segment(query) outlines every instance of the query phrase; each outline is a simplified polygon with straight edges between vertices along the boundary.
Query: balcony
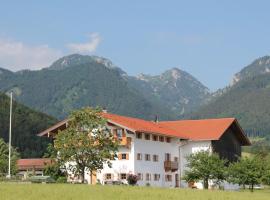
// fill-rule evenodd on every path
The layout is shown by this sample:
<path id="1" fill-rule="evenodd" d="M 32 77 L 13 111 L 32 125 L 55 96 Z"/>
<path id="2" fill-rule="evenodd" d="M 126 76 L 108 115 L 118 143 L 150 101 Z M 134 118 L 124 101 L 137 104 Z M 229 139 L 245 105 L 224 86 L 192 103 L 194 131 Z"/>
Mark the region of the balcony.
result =
<path id="1" fill-rule="evenodd" d="M 122 146 L 129 148 L 131 147 L 131 143 L 132 139 L 131 137 L 123 137 L 118 140 L 120 141 L 119 145 Z"/>
<path id="2" fill-rule="evenodd" d="M 174 161 L 164 161 L 164 168 L 166 172 L 168 171 L 172 171 L 173 172 L 178 170 L 178 162 Z"/>

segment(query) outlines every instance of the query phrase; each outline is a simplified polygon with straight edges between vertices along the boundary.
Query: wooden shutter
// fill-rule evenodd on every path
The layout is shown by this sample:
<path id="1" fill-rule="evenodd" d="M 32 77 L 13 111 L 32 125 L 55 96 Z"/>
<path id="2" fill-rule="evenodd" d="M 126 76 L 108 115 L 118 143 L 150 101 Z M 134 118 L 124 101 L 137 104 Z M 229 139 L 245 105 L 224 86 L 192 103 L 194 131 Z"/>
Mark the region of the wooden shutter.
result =
<path id="1" fill-rule="evenodd" d="M 122 160 L 122 154 L 120 152 L 118 155 L 118 160 Z"/>
<path id="2" fill-rule="evenodd" d="M 122 129 L 122 137 L 126 137 L 125 129 Z"/>
<path id="3" fill-rule="evenodd" d="M 130 154 L 126 153 L 126 160 L 129 160 L 129 155 Z"/>

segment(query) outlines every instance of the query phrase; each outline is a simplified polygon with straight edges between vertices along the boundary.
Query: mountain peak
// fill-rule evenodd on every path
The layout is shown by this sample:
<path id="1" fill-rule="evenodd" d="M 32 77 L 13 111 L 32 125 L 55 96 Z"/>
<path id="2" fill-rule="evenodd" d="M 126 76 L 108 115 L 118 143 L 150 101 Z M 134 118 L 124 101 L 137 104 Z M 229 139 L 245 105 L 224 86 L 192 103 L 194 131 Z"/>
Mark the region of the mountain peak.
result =
<path id="1" fill-rule="evenodd" d="M 49 68 L 51 70 L 62 70 L 68 67 L 78 65 L 89 63 L 96 63 L 101 64 L 110 69 L 112 69 L 118 71 L 121 75 L 125 75 L 127 73 L 112 63 L 112 61 L 106 58 L 94 55 L 86 55 L 74 54 L 70 54 L 72 55 L 65 56 L 59 59 L 52 64 Z"/>
<path id="2" fill-rule="evenodd" d="M 270 56 L 263 56 L 253 61 L 252 63 L 245 67 L 239 72 L 234 75 L 231 85 L 233 85 L 243 79 L 256 76 L 258 75 L 267 74 L 265 73 L 270 73 Z"/>

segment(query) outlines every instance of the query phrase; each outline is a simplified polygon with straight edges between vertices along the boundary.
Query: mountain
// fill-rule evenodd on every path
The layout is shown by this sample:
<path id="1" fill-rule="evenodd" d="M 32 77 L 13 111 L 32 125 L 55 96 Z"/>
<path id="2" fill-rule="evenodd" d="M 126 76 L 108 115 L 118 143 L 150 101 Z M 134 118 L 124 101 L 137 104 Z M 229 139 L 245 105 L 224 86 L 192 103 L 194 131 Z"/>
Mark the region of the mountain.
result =
<path id="1" fill-rule="evenodd" d="M 258 75 L 266 74 L 270 73 L 270 56 L 265 56 L 260 58 L 259 58 L 254 61 L 249 65 L 245 67 L 233 77 L 232 85 L 244 79 L 254 77 Z"/>
<path id="2" fill-rule="evenodd" d="M 12 135 L 12 145 L 17 148 L 21 155 L 21 157 L 41 157 L 45 151 L 48 143 L 48 139 L 44 138 L 37 137 L 36 134 L 41 131 L 55 123 L 56 119 L 51 117 L 47 115 L 33 110 L 15 101 L 13 102 Z M 9 97 L 2 93 L 0 93 L 0 137 L 4 139 L 7 143 L 8 140 L 9 126 L 9 115 L 10 101 Z"/>
<path id="3" fill-rule="evenodd" d="M 266 56 L 256 60 L 236 74 L 234 80 L 233 84 L 225 88 L 222 93 L 213 98 L 207 105 L 203 106 L 196 111 L 188 115 L 187 117 L 192 118 L 200 118 L 223 117 L 235 117 L 239 120 L 241 125 L 250 136 L 263 136 L 270 135 L 270 74 L 268 69 L 270 69 L 270 56 Z"/>
<path id="4" fill-rule="evenodd" d="M 148 99 L 155 101 L 171 110 L 172 112 L 177 113 L 178 116 L 182 115 L 196 109 L 203 104 L 207 102 L 210 97 L 210 93 L 207 87 L 206 87 L 196 79 L 188 73 L 177 68 L 173 68 L 166 71 L 160 75 L 153 76 L 149 75 L 142 74 L 137 77 L 128 77 L 129 84 L 133 87 L 139 91 Z"/>
<path id="5" fill-rule="evenodd" d="M 148 99 L 137 90 L 129 86 L 128 82 L 126 79 L 126 73 L 119 68 L 115 66 L 107 59 L 95 56 L 85 56 L 74 54 L 62 58 L 53 63 L 49 68 L 35 71 L 25 70 L 16 72 L 12 72 L 1 69 L 0 80 L 0 91 L 13 91 L 17 100 L 30 107 L 58 118 L 63 118 L 74 109 L 84 106 L 98 106 L 105 107 L 111 112 L 120 114 L 148 119 L 154 119 L 156 114 L 162 119 L 173 119 L 177 117 L 171 110 L 159 104 Z"/>

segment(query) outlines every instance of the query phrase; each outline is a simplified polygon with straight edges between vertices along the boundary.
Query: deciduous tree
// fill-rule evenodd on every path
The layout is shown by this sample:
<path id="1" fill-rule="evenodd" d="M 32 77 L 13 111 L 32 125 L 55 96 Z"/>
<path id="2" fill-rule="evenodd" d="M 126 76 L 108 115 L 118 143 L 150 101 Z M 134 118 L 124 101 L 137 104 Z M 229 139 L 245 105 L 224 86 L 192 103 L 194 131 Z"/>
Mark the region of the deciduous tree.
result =
<path id="1" fill-rule="evenodd" d="M 0 138 L 0 175 L 7 175 L 8 171 L 8 167 L 9 159 L 8 160 L 9 153 L 8 144 L 5 143 L 3 139 Z M 16 163 L 19 157 L 19 155 L 16 150 L 12 146 L 11 151 L 11 174 L 16 174 L 17 170 L 17 168 Z"/>
<path id="2" fill-rule="evenodd" d="M 54 146 L 58 154 L 57 158 L 61 163 L 66 165 L 68 170 L 72 171 L 76 175 L 80 175 L 83 183 L 85 179 L 85 171 L 89 170 L 91 178 L 91 184 L 93 172 L 103 169 L 104 164 L 111 166 L 110 160 L 116 157 L 116 152 L 118 148 L 118 144 L 115 140 L 111 131 L 107 128 L 106 124 L 106 120 L 102 117 L 100 109 L 96 109 L 88 107 L 80 110 L 75 111 L 69 116 L 68 125 L 67 129 L 59 132 L 56 137 L 54 142 Z"/>
<path id="3" fill-rule="evenodd" d="M 187 182 L 196 181 L 203 181 L 203 185 L 204 189 L 208 189 L 210 180 L 214 182 L 216 184 L 220 184 L 225 178 L 225 165 L 226 161 L 221 159 L 220 159 L 218 155 L 214 153 L 212 155 L 210 152 L 206 151 L 201 151 L 196 153 L 188 155 L 187 158 L 188 165 L 187 163 L 188 170 L 186 170 L 183 179 L 187 181 Z"/>

